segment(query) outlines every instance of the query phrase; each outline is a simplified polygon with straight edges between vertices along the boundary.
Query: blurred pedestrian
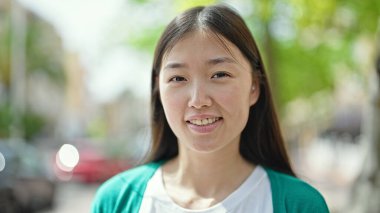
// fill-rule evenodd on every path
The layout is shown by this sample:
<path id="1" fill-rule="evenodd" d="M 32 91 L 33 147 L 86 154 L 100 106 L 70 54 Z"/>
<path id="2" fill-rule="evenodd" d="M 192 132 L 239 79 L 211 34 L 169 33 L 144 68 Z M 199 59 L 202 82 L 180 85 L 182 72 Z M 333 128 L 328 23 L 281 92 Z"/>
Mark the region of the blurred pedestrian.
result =
<path id="1" fill-rule="evenodd" d="M 167 27 L 157 45 L 152 70 L 151 105 L 152 145 L 147 163 L 120 174 L 103 184 L 97 193 L 93 206 L 93 212 L 244 212 L 329 212 L 324 199 L 316 189 L 296 177 L 291 167 L 279 126 L 265 69 L 257 46 L 249 30 L 241 17 L 232 9 L 225 5 L 211 5 L 213 6 L 191 8 L 176 17 Z"/>

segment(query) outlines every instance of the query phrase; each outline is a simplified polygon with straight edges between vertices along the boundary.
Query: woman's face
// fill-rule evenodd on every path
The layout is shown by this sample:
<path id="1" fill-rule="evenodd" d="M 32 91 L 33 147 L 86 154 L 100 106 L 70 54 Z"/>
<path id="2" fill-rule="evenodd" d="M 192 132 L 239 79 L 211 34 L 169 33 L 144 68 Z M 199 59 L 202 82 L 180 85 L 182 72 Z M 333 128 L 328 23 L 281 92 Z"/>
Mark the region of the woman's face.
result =
<path id="1" fill-rule="evenodd" d="M 164 56 L 158 80 L 161 100 L 167 120 L 172 130 L 178 139 L 180 148 L 200 152 L 213 152 L 231 146 L 239 146 L 240 136 L 248 120 L 249 108 L 257 101 L 259 93 L 258 87 L 253 84 L 251 67 L 248 61 L 242 54 L 238 48 L 229 41 L 224 42 L 228 49 L 214 36 L 203 31 L 197 31 L 189 34 L 175 44 L 172 50 Z"/>

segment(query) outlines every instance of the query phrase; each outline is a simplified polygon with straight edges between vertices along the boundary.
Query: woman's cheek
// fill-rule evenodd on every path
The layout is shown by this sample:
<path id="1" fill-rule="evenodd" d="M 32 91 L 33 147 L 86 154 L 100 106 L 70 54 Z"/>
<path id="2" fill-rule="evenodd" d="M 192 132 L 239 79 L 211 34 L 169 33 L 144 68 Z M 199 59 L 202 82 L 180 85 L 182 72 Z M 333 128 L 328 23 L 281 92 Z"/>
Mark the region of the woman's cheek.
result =
<path id="1" fill-rule="evenodd" d="M 175 88 L 167 88 L 161 92 L 161 100 L 166 111 L 171 114 L 173 113 L 175 114 L 180 112 L 178 112 L 184 104 L 184 94 L 182 94 L 179 90 L 175 90 Z M 167 116 L 170 116 L 168 113 Z"/>
<path id="2" fill-rule="evenodd" d="M 216 99 L 219 100 L 220 103 L 225 103 L 222 105 L 234 105 L 240 103 L 239 99 L 242 99 L 244 95 L 244 93 L 240 86 L 236 85 L 231 85 L 223 87 L 222 87 L 217 90 L 215 90 L 216 92 L 215 96 L 219 97 Z"/>

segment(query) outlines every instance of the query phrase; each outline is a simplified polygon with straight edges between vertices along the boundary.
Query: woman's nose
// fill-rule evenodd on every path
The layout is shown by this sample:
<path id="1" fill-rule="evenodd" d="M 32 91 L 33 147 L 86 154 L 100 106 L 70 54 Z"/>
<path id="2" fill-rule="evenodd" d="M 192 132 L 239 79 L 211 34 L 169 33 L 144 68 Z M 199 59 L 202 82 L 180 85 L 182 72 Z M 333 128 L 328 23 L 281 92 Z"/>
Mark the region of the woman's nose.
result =
<path id="1" fill-rule="evenodd" d="M 189 107 L 197 109 L 201 109 L 202 108 L 211 106 L 212 102 L 211 98 L 209 95 L 208 89 L 206 85 L 203 83 L 195 83 L 191 86 L 190 93 L 190 98 L 188 104 Z"/>

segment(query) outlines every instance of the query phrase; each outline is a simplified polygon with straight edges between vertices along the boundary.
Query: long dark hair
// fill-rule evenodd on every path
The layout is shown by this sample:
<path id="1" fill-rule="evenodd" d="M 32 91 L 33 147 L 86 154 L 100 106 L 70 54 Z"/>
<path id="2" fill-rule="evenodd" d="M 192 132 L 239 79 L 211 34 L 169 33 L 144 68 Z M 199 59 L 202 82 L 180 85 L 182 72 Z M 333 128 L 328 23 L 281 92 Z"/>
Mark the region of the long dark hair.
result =
<path id="1" fill-rule="evenodd" d="M 149 155 L 149 161 L 157 161 L 170 159 L 178 155 L 178 148 L 177 139 L 168 124 L 159 95 L 159 87 L 156 81 L 159 75 L 161 67 L 161 63 L 164 56 L 176 43 L 188 33 L 198 30 L 205 30 L 212 33 L 218 37 L 222 36 L 237 46 L 250 63 L 253 71 L 254 79 L 257 79 L 260 87 L 260 94 L 256 103 L 250 108 L 248 122 L 241 134 L 240 149 L 240 153 L 247 161 L 294 176 L 285 147 L 278 120 L 275 110 L 269 85 L 264 66 L 257 46 L 252 35 L 249 30 L 244 21 L 236 12 L 227 6 L 223 5 L 213 5 L 208 7 L 201 6 L 192 8 L 179 15 L 169 23 L 162 35 L 157 45 L 155 52 L 152 71 L 151 86 L 151 115 L 152 145 Z"/>

